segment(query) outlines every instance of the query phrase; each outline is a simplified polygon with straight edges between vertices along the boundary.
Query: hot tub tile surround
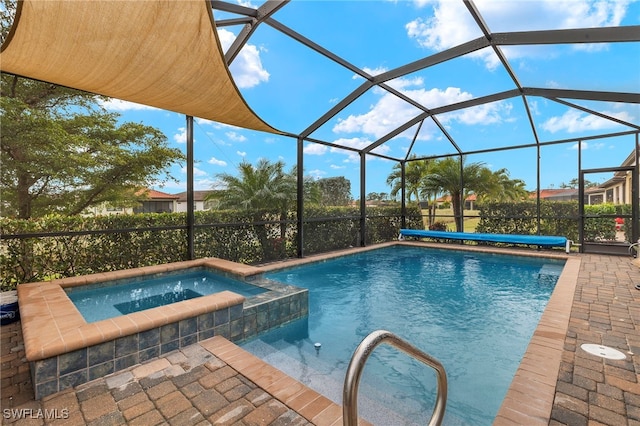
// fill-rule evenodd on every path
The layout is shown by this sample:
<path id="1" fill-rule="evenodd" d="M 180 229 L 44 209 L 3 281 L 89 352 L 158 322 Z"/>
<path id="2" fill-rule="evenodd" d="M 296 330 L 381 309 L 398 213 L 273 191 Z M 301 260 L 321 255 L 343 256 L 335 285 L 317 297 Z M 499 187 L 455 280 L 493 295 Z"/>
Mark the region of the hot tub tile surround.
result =
<path id="1" fill-rule="evenodd" d="M 259 332 L 308 315 L 308 290 L 273 282 L 257 276 L 261 269 L 219 259 L 201 259 L 190 261 L 37 283 L 21 284 L 18 289 L 26 356 L 30 364 L 36 399 L 87 382 L 214 336 L 221 336 L 233 341 L 238 341 L 255 335 Z M 268 288 L 270 291 L 248 298 L 226 291 L 88 324 L 65 292 L 65 288 L 140 276 L 145 277 L 196 267 L 210 268 L 232 276 L 244 278 L 252 284 Z"/>

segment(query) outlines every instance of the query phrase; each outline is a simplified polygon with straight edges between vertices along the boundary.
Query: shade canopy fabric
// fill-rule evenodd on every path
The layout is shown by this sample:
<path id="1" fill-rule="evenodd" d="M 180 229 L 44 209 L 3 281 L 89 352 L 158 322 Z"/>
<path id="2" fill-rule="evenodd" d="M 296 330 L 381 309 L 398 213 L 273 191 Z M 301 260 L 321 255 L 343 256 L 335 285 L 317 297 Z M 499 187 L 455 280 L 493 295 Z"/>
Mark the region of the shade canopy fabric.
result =
<path id="1" fill-rule="evenodd" d="M 249 107 L 240 94 L 227 67 L 215 28 L 210 3 L 205 0 L 147 0 L 143 1 L 111 0 L 107 1 L 75 0 L 22 0 L 19 5 L 14 25 L 0 52 L 0 69 L 5 72 L 146 105 L 245 128 L 274 133 L 281 133 L 260 119 Z"/>

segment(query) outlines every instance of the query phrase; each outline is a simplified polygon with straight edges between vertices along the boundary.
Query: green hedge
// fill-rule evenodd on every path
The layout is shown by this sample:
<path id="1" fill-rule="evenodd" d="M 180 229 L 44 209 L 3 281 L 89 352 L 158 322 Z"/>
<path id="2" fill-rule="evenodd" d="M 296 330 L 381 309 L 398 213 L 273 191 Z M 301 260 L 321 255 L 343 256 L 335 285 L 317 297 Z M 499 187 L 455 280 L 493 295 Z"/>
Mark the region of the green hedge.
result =
<path id="1" fill-rule="evenodd" d="M 527 201 L 518 203 L 500 203 L 494 202 L 484 203 L 478 206 L 480 220 L 475 232 L 488 233 L 521 234 L 538 234 L 537 205 L 536 201 Z M 574 241 L 579 241 L 579 206 L 577 201 L 559 202 L 540 200 L 540 235 L 560 235 Z M 584 205 L 585 216 L 609 215 L 605 217 L 586 218 L 584 224 L 584 237 L 586 241 L 611 240 L 615 239 L 616 235 L 614 215 L 631 214 L 631 205 L 598 204 L 600 205 Z M 623 229 L 628 242 L 631 238 L 631 220 L 626 220 Z"/>
<path id="2" fill-rule="evenodd" d="M 1 290 L 12 289 L 19 283 L 30 282 L 180 261 L 188 259 L 187 246 L 186 213 L 165 213 L 84 217 L 51 216 L 39 219 L 23 220 L 0 218 L 0 233 L 4 236 L 16 234 L 40 234 L 70 232 L 80 232 L 84 234 L 64 236 L 37 236 L 26 238 L 3 238 L 0 250 Z M 297 253 L 297 228 L 294 212 L 289 213 L 285 221 L 280 221 L 280 216 L 272 212 L 207 211 L 195 213 L 194 251 L 196 258 L 216 257 L 248 264 L 295 257 Z M 308 208 L 304 216 L 322 219 L 305 222 L 303 228 L 305 244 L 304 253 L 309 255 L 359 245 L 359 209 L 350 207 Z M 398 207 L 368 208 L 367 231 L 367 244 L 396 239 L 400 228 L 400 212 Z M 408 227 L 421 227 L 419 209 L 409 209 Z M 174 227 L 179 229 L 150 230 L 150 228 Z"/>

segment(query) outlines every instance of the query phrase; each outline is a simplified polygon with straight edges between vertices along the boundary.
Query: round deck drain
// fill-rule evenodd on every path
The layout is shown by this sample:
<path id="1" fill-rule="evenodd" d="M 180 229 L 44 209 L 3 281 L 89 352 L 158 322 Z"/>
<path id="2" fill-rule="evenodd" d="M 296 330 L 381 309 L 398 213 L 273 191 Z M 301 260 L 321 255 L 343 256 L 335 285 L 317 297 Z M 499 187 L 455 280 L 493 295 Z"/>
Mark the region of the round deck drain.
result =
<path id="1" fill-rule="evenodd" d="M 584 344 L 580 346 L 583 350 L 593 355 L 609 359 L 620 360 L 625 359 L 626 355 L 619 351 L 613 348 L 601 345 L 595 344 Z"/>

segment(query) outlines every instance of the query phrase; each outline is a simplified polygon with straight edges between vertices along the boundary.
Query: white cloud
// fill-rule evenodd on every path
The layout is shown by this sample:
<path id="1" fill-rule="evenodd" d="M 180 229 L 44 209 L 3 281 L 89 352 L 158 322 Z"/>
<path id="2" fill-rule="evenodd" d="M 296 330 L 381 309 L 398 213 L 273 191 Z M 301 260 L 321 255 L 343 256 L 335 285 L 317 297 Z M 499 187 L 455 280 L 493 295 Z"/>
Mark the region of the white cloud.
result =
<path id="1" fill-rule="evenodd" d="M 606 148 L 606 144 L 601 142 L 590 143 L 585 141 L 582 141 L 580 145 L 582 150 L 588 150 L 586 149 L 594 150 L 598 150 Z M 578 148 L 578 143 L 574 144 L 567 149 L 571 150 L 577 150 Z"/>
<path id="2" fill-rule="evenodd" d="M 174 134 L 173 137 L 174 141 L 179 144 L 185 144 L 187 140 L 187 135 L 186 128 L 183 127 L 178 129 L 178 133 Z"/>
<path id="3" fill-rule="evenodd" d="M 239 156 L 244 157 L 248 154 L 247 153 L 242 151 L 236 151 L 236 152 Z"/>
<path id="4" fill-rule="evenodd" d="M 604 118 L 572 109 L 567 111 L 563 115 L 553 117 L 545 121 L 541 126 L 545 130 L 552 133 L 560 131 L 564 131 L 568 133 L 574 133 L 586 131 L 608 129 L 620 126 L 620 124 Z M 602 113 L 625 121 L 633 122 L 632 115 L 625 111 L 610 112 L 602 111 Z"/>
<path id="5" fill-rule="evenodd" d="M 445 123 L 455 120 L 462 124 L 471 125 L 484 125 L 495 124 L 507 121 L 511 121 L 510 114 L 513 108 L 513 104 L 503 101 L 480 105 L 473 107 L 464 109 L 445 115 L 441 117 L 441 122 Z"/>
<path id="6" fill-rule="evenodd" d="M 227 165 L 227 163 L 225 161 L 214 158 L 216 157 L 211 157 L 207 162 L 210 164 L 218 166 L 226 167 Z"/>
<path id="7" fill-rule="evenodd" d="M 316 143 L 308 143 L 303 149 L 304 154 L 313 155 L 323 155 L 328 151 L 328 147 L 327 146 Z"/>
<path id="8" fill-rule="evenodd" d="M 230 66 L 230 70 L 236 83 L 239 88 L 250 88 L 269 80 L 269 73 L 263 67 L 261 62 L 259 49 L 254 45 L 246 43 L 243 47 Z M 226 52 L 232 44 L 236 37 L 233 33 L 225 29 L 218 29 L 218 35 L 224 52 Z"/>
<path id="9" fill-rule="evenodd" d="M 247 139 L 245 136 L 233 131 L 230 131 L 224 134 L 233 141 L 239 142 L 243 142 L 247 140 Z"/>
<path id="10" fill-rule="evenodd" d="M 513 1 L 475 0 L 476 5 L 491 31 L 499 32 L 615 26 L 619 25 L 626 12 L 629 2 L 625 0 L 603 0 L 595 2 L 586 0 L 577 0 L 561 1 L 557 0 Z M 423 47 L 437 51 L 444 50 L 482 36 L 481 32 L 463 3 L 446 0 L 417 0 L 413 3 L 420 7 L 432 6 L 433 16 L 416 19 L 406 24 L 405 28 L 409 37 L 413 38 Z M 482 59 L 488 69 L 493 69 L 500 64 L 492 49 L 484 49 L 470 55 Z M 523 50 L 513 46 L 503 48 L 509 51 L 509 59 L 521 58 L 536 51 L 531 49 Z M 584 44 L 573 47 L 576 49 L 587 50 L 602 49 L 606 45 L 593 45 Z"/>
<path id="11" fill-rule="evenodd" d="M 196 167 L 195 166 L 193 170 L 194 172 L 194 177 L 199 177 L 208 176 L 208 173 Z M 186 166 L 181 168 L 181 173 L 186 174 L 187 172 L 187 168 Z"/>
<path id="12" fill-rule="evenodd" d="M 326 172 L 319 169 L 315 169 L 308 172 L 308 175 L 312 176 L 313 178 L 317 179 L 321 178 L 327 174 Z"/>
<path id="13" fill-rule="evenodd" d="M 343 119 L 338 119 L 338 123 L 333 128 L 334 133 L 363 133 L 377 139 L 385 135 L 418 115 L 421 111 L 392 94 L 385 92 L 367 113 L 359 115 L 351 115 Z M 463 124 L 492 124 L 507 120 L 513 106 L 508 102 L 494 102 L 454 112 L 442 116 L 443 122 L 457 121 Z M 449 87 L 444 90 L 434 88 L 429 90 L 422 88 L 402 91 L 429 108 L 465 101 L 473 98 L 472 94 L 461 90 L 460 88 Z M 420 139 L 431 139 L 434 135 L 429 133 L 428 128 L 423 127 L 420 135 Z M 413 138 L 413 130 L 409 130 L 403 135 L 408 138 Z"/>
<path id="14" fill-rule="evenodd" d="M 340 146 L 358 149 L 362 149 L 370 145 L 373 142 L 365 138 L 354 137 L 356 138 L 341 138 L 333 141 L 333 143 Z M 348 156 L 343 162 L 356 163 L 360 161 L 360 155 L 354 151 L 342 149 L 335 147 L 330 148 L 330 153 L 336 153 Z M 380 154 L 387 154 L 390 149 L 388 145 L 384 144 L 371 151 Z M 367 160 L 373 159 L 373 157 L 368 156 Z"/>
<path id="15" fill-rule="evenodd" d="M 331 169 L 338 170 L 344 169 L 347 167 L 338 165 L 332 164 L 330 166 Z"/>
<path id="16" fill-rule="evenodd" d="M 117 99 L 110 98 L 109 100 L 105 101 L 99 100 L 98 103 L 103 107 L 109 111 L 121 111 L 144 110 L 160 110 L 154 107 L 149 106 Z"/>

